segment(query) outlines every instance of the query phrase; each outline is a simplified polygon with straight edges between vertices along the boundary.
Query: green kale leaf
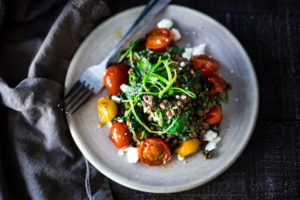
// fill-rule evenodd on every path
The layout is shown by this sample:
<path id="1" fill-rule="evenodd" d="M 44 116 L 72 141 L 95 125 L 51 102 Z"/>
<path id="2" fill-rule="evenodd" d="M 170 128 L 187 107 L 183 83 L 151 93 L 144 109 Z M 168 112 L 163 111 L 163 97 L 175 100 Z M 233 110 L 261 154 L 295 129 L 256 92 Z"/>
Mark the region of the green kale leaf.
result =
<path id="1" fill-rule="evenodd" d="M 188 128 L 188 117 L 190 113 L 190 111 L 185 111 L 187 112 L 182 113 L 179 117 L 175 123 L 170 129 L 167 133 L 170 134 L 175 134 L 182 133 L 186 132 L 186 131 Z"/>

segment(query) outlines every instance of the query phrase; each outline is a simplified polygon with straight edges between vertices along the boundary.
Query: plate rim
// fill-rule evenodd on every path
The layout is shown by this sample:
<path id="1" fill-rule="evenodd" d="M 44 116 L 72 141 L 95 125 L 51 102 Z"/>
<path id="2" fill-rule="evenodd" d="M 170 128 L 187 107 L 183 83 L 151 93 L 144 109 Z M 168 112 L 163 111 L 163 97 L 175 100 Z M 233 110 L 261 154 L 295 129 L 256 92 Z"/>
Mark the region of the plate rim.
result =
<path id="1" fill-rule="evenodd" d="M 192 189 L 198 187 L 207 183 L 214 179 L 220 175 L 230 167 L 240 156 L 245 149 L 250 140 L 255 128 L 257 120 L 258 115 L 259 103 L 259 90 L 257 78 L 253 65 L 248 54 L 242 45 L 236 37 L 223 25 L 219 22 L 213 18 L 200 11 L 188 7 L 177 5 L 172 4 L 167 7 L 178 9 L 183 9 L 196 14 L 201 14 L 204 19 L 215 25 L 220 27 L 222 31 L 228 35 L 245 56 L 245 61 L 249 64 L 251 73 L 252 73 L 254 82 L 254 93 L 256 94 L 256 98 L 254 100 L 254 111 L 250 118 L 252 122 L 251 126 L 246 136 L 240 149 L 229 162 L 226 163 L 223 168 L 210 177 L 204 180 L 191 184 L 187 183 L 182 186 L 171 189 L 167 188 L 168 189 L 160 188 L 162 189 L 155 188 L 145 187 L 141 184 L 135 184 L 131 183 L 128 179 L 118 176 L 115 172 L 96 160 L 93 154 L 77 135 L 76 129 L 72 122 L 72 117 L 66 114 L 67 123 L 71 133 L 71 135 L 77 146 L 85 158 L 101 173 L 105 176 L 114 181 L 129 188 L 145 192 L 158 193 L 173 193 L 180 192 Z M 83 41 L 78 48 L 71 60 L 66 76 L 64 87 L 64 93 L 66 93 L 66 89 L 69 88 L 71 81 L 71 74 L 84 47 L 88 37 L 94 33 L 102 25 L 120 16 L 125 15 L 134 11 L 140 9 L 145 6 L 144 5 L 131 8 L 116 14 L 97 25 Z"/>

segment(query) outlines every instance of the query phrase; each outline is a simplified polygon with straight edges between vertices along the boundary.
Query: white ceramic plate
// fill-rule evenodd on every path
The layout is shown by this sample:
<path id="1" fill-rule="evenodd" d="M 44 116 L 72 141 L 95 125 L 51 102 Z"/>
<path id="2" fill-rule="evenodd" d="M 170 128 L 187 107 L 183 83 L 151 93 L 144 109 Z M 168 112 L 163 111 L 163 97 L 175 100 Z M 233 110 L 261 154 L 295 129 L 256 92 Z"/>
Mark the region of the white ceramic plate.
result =
<path id="1" fill-rule="evenodd" d="M 157 22 L 163 18 L 171 18 L 175 23 L 175 27 L 181 31 L 183 37 L 178 44 L 183 48 L 187 44 L 196 45 L 204 43 L 208 46 L 207 52 L 222 63 L 218 72 L 233 86 L 229 93 L 229 102 L 223 105 L 224 116 L 222 121 L 220 134 L 222 138 L 212 159 L 204 160 L 200 152 L 187 159 L 186 165 L 174 158 L 164 167 L 148 167 L 142 163 L 132 164 L 128 163 L 125 157 L 118 156 L 118 151 L 109 138 L 109 127 L 105 126 L 99 130 L 97 126 L 99 122 L 96 110 L 96 102 L 99 97 L 109 95 L 105 89 L 98 95 L 92 99 L 73 116 L 67 116 L 68 123 L 74 140 L 83 154 L 98 170 L 111 179 L 123 185 L 138 190 L 159 193 L 179 192 L 199 186 L 213 179 L 229 167 L 240 155 L 249 140 L 254 127 L 258 110 L 258 87 L 255 73 L 249 58 L 241 45 L 229 31 L 213 19 L 197 11 L 184 7 L 171 5 L 140 31 L 136 35 L 132 40 L 144 36 L 147 32 L 155 27 Z M 70 65 L 65 84 L 65 91 L 68 91 L 70 87 L 87 67 L 100 62 L 121 38 L 141 11 L 143 7 L 137 7 L 123 12 L 109 19 L 97 27 L 84 41 L 76 53 Z"/>

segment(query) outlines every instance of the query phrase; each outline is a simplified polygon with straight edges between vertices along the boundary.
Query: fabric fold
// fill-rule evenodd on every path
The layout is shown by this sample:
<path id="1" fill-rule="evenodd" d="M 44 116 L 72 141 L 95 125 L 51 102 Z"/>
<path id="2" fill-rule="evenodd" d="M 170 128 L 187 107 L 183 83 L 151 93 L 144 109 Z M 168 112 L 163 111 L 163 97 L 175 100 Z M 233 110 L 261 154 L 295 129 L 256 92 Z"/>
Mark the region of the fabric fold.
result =
<path id="1" fill-rule="evenodd" d="M 69 1 L 51 28 L 28 69 L 28 76 L 15 87 L 10 87 L 0 76 L 0 101 L 6 109 L 7 128 L 6 132 L 0 134 L 6 134 L 7 142 L 6 157 L 20 176 L 22 177 L 18 185 L 14 186 L 22 188 L 24 199 L 104 199 L 112 199 L 108 179 L 87 162 L 75 145 L 72 139 L 63 113 L 56 107 L 62 98 L 64 81 L 68 67 L 73 55 L 85 37 L 89 34 L 92 29 L 106 18 L 110 12 L 108 7 L 103 1 L 93 0 L 74 0 Z M 0 170 L 6 172 L 8 167 L 2 168 L 6 164 L 1 162 Z M 0 182 L 0 193 L 3 189 L 5 180 Z M 5 179 L 9 178 L 9 174 L 0 174 Z M 10 66 L 2 66 L 7 68 L 8 72 Z M 18 195 L 13 193 L 12 197 Z"/>

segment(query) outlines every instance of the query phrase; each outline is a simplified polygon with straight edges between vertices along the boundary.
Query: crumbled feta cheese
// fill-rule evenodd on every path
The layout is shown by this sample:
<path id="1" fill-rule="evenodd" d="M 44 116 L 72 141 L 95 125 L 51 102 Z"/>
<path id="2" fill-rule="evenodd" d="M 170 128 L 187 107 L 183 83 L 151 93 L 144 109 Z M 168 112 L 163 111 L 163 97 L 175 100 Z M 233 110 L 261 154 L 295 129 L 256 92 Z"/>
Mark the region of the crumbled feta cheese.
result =
<path id="1" fill-rule="evenodd" d="M 136 163 L 138 160 L 138 152 L 137 148 L 133 147 L 128 147 L 126 150 L 127 161 L 130 163 Z"/>
<path id="2" fill-rule="evenodd" d="M 181 97 L 183 100 L 187 98 L 187 96 L 186 95 L 182 95 Z"/>
<path id="3" fill-rule="evenodd" d="M 124 84 L 123 83 L 120 87 L 120 89 L 124 92 L 126 92 L 128 88 L 128 85 Z"/>
<path id="4" fill-rule="evenodd" d="M 127 147 L 129 148 L 124 148 L 119 150 L 118 153 L 119 156 L 123 156 L 126 155 L 127 161 L 130 163 L 136 163 L 138 160 L 138 152 L 137 148 L 133 147 Z"/>
<path id="5" fill-rule="evenodd" d="M 180 66 L 183 67 L 185 67 L 186 63 L 182 61 L 181 63 L 180 61 Z"/>
<path id="6" fill-rule="evenodd" d="M 181 35 L 178 29 L 174 28 L 172 28 L 171 31 L 172 35 L 172 39 L 175 41 L 179 41 L 177 40 L 181 39 Z"/>
<path id="7" fill-rule="evenodd" d="M 210 142 L 206 145 L 205 150 L 210 151 L 214 150 L 215 149 L 217 144 L 221 139 L 222 138 L 217 136 L 219 135 L 215 132 L 211 130 L 209 130 L 204 137 L 204 140 Z"/>
<path id="8" fill-rule="evenodd" d="M 157 44 L 161 44 L 162 43 L 161 40 L 157 40 L 156 42 Z"/>
<path id="9" fill-rule="evenodd" d="M 116 121 L 120 122 L 124 122 L 123 121 L 122 119 L 120 119 Z"/>
<path id="10" fill-rule="evenodd" d="M 118 97 L 114 95 L 110 97 L 112 98 L 111 99 L 117 103 L 120 103 L 121 101 L 122 100 Z"/>
<path id="11" fill-rule="evenodd" d="M 143 108 L 143 112 L 146 113 L 147 113 L 147 109 L 148 110 L 146 106 L 144 107 Z"/>
<path id="12" fill-rule="evenodd" d="M 185 48 L 185 51 L 182 55 L 182 57 L 188 59 L 189 61 L 191 57 L 193 52 L 193 48 Z"/>
<path id="13" fill-rule="evenodd" d="M 216 147 L 218 142 L 220 142 L 221 138 L 222 137 L 218 137 L 216 138 L 211 141 L 206 145 L 205 150 L 210 151 L 214 150 Z"/>
<path id="14" fill-rule="evenodd" d="M 108 121 L 107 124 L 109 127 L 112 127 L 112 122 L 110 121 Z"/>
<path id="15" fill-rule="evenodd" d="M 209 130 L 204 137 L 204 140 L 209 142 L 215 139 L 216 137 L 217 139 L 218 134 L 215 132 L 211 130 Z"/>
<path id="16" fill-rule="evenodd" d="M 185 158 L 186 157 L 182 157 L 178 154 L 177 153 L 177 158 L 179 161 L 183 161 Z"/>
<path id="17" fill-rule="evenodd" d="M 124 156 L 125 154 L 125 149 L 120 149 L 118 152 L 119 157 L 120 156 Z"/>
<path id="18" fill-rule="evenodd" d="M 157 26 L 160 28 L 165 28 L 170 29 L 173 25 L 173 21 L 169 19 L 163 19 L 159 22 L 158 22 Z"/>
<path id="19" fill-rule="evenodd" d="M 189 59 L 193 56 L 197 56 L 201 54 L 205 54 L 205 52 L 206 44 L 200 44 L 200 45 L 193 47 L 189 47 L 185 48 L 185 52 L 182 55 L 182 57 L 187 58 L 185 59 L 191 60 Z"/>
<path id="20" fill-rule="evenodd" d="M 178 95 L 174 96 L 177 98 L 175 99 L 179 99 L 180 96 Z"/>
<path id="21" fill-rule="evenodd" d="M 205 52 L 206 44 L 201 44 L 193 48 L 193 53 L 192 54 L 193 56 L 197 56 L 201 54 L 205 54 Z"/>
<path id="22" fill-rule="evenodd" d="M 120 86 L 120 89 L 124 92 L 126 92 L 132 95 L 135 95 L 136 93 L 133 88 L 128 86 L 129 85 L 123 84 Z"/>

